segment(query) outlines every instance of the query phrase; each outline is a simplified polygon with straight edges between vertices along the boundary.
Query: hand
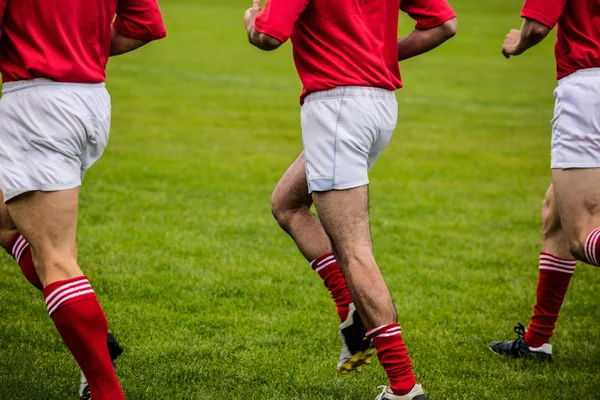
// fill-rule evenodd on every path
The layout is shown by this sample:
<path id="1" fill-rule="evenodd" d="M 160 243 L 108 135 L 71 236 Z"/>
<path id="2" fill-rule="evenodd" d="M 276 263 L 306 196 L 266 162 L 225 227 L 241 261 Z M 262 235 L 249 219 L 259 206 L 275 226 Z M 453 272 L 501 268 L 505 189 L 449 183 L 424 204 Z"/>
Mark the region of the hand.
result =
<path id="1" fill-rule="evenodd" d="M 246 29 L 249 33 L 254 24 L 256 18 L 261 11 L 260 2 L 260 0 L 253 0 L 253 6 L 246 11 L 244 18 Z"/>
<path id="2" fill-rule="evenodd" d="M 507 59 L 512 56 L 516 56 L 521 54 L 523 52 L 517 52 L 518 46 L 521 40 L 521 31 L 516 29 L 512 29 L 506 36 L 502 49 L 502 53 Z"/>

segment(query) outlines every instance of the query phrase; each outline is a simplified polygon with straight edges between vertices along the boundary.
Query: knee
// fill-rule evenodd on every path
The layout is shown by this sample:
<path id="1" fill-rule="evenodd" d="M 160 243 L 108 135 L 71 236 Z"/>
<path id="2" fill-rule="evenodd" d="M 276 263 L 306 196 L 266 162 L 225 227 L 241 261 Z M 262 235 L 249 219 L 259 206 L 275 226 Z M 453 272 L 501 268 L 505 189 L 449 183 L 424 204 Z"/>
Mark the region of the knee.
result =
<path id="1" fill-rule="evenodd" d="M 581 224 L 577 224 L 572 231 L 569 236 L 569 249 L 572 255 L 576 258 L 580 260 L 587 260 L 585 251 L 587 239 L 591 231 Z"/>
<path id="2" fill-rule="evenodd" d="M 354 245 L 349 248 L 343 248 L 344 246 L 337 245 L 339 252 L 338 256 L 341 260 L 343 265 L 345 265 L 351 268 L 355 266 L 362 268 L 366 267 L 375 266 L 376 268 L 376 262 L 373 253 L 372 248 L 368 246 L 356 246 Z"/>
<path id="3" fill-rule="evenodd" d="M 291 224 L 292 220 L 297 213 L 303 211 L 308 210 L 308 206 L 301 206 L 293 205 L 288 202 L 284 198 L 280 196 L 276 193 L 273 193 L 271 200 L 271 208 L 272 214 L 280 226 L 284 229 L 288 228 Z"/>
<path id="4" fill-rule="evenodd" d="M 6 207 L 2 204 L 0 207 L 0 246 L 6 249 L 11 238 L 17 233 L 17 229 L 9 215 Z"/>
<path id="5" fill-rule="evenodd" d="M 569 239 L 569 249 L 572 255 L 576 258 L 580 260 L 586 260 L 585 245 L 587 237 L 582 237 L 578 233 Z"/>
<path id="6" fill-rule="evenodd" d="M 556 208 L 554 200 L 551 196 L 547 196 L 544 201 L 542 207 L 541 223 L 542 229 L 543 238 L 548 239 L 562 231 L 562 228 L 559 214 Z"/>

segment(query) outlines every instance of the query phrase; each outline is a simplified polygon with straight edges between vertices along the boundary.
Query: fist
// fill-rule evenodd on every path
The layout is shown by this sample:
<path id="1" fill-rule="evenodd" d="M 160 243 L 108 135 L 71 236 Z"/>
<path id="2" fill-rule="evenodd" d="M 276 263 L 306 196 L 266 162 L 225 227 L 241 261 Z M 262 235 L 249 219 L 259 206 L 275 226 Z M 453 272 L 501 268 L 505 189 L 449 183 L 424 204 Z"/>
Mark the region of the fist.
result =
<path id="1" fill-rule="evenodd" d="M 516 50 L 520 41 L 521 35 L 521 31 L 516 29 L 512 29 L 506 36 L 502 48 L 502 53 L 506 58 L 510 58 L 512 56 L 517 55 Z"/>
<path id="2" fill-rule="evenodd" d="M 260 2 L 260 0 L 253 0 L 253 6 L 246 11 L 244 18 L 246 25 L 252 24 L 253 25 L 256 18 L 261 11 Z"/>

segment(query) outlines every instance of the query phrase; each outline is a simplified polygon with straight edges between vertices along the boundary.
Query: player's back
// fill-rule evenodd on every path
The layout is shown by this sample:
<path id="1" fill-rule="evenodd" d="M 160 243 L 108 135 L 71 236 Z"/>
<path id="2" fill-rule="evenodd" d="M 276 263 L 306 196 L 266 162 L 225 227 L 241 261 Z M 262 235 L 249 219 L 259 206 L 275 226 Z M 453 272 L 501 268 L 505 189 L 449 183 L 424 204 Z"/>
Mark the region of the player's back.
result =
<path id="1" fill-rule="evenodd" d="M 338 86 L 366 86 L 379 87 L 393 90 L 401 86 L 397 58 L 397 37 L 400 0 L 311 0 L 299 19 L 292 36 L 296 62 L 306 92 L 327 89 Z"/>
<path id="2" fill-rule="evenodd" d="M 90 83 L 104 82 L 106 64 L 110 53 L 111 37 L 111 26 L 117 7 L 117 0 L 0 0 L 0 4 L 6 3 L 1 25 L 2 33 L 0 40 L 0 70 L 4 82 L 42 78 L 63 82 Z"/>
<path id="3" fill-rule="evenodd" d="M 563 77 L 577 70 L 591 68 L 600 68 L 600 0 L 566 0 L 566 4 L 558 21 L 558 26 L 556 52 L 559 73 L 559 77 Z"/>

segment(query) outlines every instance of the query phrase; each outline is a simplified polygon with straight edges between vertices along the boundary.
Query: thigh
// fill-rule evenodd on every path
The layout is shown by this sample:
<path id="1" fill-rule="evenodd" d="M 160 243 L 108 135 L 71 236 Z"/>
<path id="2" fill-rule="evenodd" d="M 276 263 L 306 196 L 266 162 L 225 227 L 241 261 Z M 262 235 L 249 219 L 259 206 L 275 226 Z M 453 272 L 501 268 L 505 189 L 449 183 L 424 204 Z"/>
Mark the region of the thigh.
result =
<path id="1" fill-rule="evenodd" d="M 312 194 L 321 223 L 332 240 L 340 257 L 345 260 L 359 252 L 365 251 L 372 252 L 372 246 L 369 221 L 369 201 L 368 186 L 361 187 L 345 190 L 338 190 L 326 192 L 316 192 Z"/>
<path id="2" fill-rule="evenodd" d="M 77 264 L 76 235 L 77 223 L 79 187 L 69 190 L 50 192 L 29 192 L 15 198 L 7 203 L 8 210 L 15 224 L 26 240 L 30 243 L 36 267 L 43 283 L 80 276 L 81 272 Z"/>
<path id="3" fill-rule="evenodd" d="M 288 209 L 296 209 L 304 207 L 310 207 L 312 204 L 312 198 L 308 191 L 308 186 L 306 174 L 306 164 L 303 151 L 291 165 L 279 181 L 273 192 L 273 203 Z"/>

